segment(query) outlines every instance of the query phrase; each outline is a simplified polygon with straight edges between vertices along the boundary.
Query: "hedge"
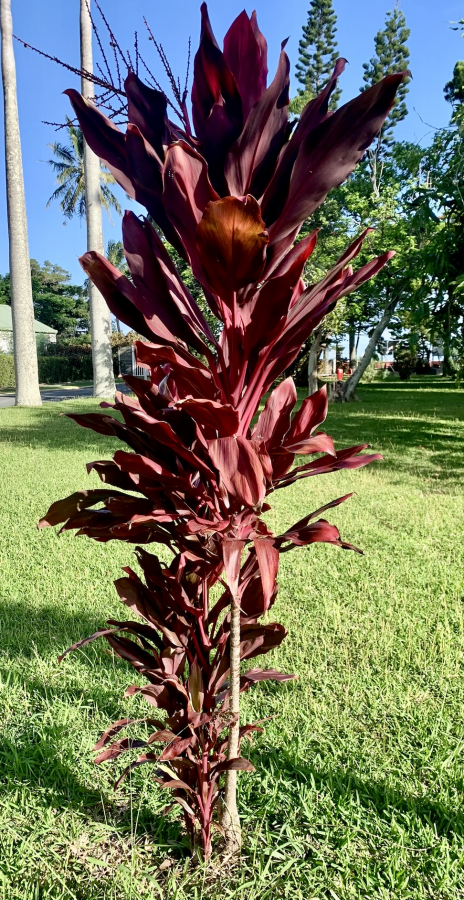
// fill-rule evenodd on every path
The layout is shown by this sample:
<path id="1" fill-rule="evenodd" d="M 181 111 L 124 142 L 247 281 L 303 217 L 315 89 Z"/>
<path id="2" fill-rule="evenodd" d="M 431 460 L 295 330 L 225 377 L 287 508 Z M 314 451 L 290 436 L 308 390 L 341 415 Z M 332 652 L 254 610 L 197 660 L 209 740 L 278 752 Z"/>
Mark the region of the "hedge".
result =
<path id="1" fill-rule="evenodd" d="M 0 353 L 0 388 L 5 387 L 15 387 L 14 361 L 13 355 Z"/>
<path id="2" fill-rule="evenodd" d="M 91 356 L 76 358 L 67 358 L 59 356 L 47 356 L 38 357 L 40 383 L 53 384 L 83 380 L 92 380 L 93 374 Z M 15 387 L 13 356 L 8 354 L 0 354 L 0 387 Z"/>

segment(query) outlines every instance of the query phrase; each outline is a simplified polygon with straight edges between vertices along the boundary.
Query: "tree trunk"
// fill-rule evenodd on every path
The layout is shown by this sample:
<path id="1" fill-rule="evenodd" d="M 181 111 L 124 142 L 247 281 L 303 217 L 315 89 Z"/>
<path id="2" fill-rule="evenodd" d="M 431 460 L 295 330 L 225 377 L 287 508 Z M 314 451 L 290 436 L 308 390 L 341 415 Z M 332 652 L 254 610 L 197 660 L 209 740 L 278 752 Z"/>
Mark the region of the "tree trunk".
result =
<path id="1" fill-rule="evenodd" d="M 93 373 L 93 396 L 103 398 L 114 396 L 115 390 L 111 343 L 111 321 L 110 312 L 105 300 L 90 279 L 89 288 Z M 84 140 L 84 160 L 87 239 L 87 250 L 92 250 L 104 254 L 100 179 L 100 161 Z M 92 24 L 90 14 L 90 0 L 80 0 L 81 69 L 90 73 L 93 71 L 92 53 Z M 91 81 L 83 77 L 81 89 L 84 97 L 92 100 L 94 96 L 94 87 Z"/>
<path id="2" fill-rule="evenodd" d="M 230 610 L 231 618 L 230 645 L 230 712 L 237 716 L 237 721 L 230 727 L 227 758 L 232 759 L 239 756 L 239 731 L 240 725 L 239 721 L 240 699 L 240 607 L 237 597 L 232 597 Z M 226 852 L 234 854 L 240 849 L 242 841 L 240 823 L 237 806 L 237 771 L 227 771 L 226 776 L 222 821 L 226 840 Z"/>
<path id="3" fill-rule="evenodd" d="M 354 328 L 349 329 L 349 362 L 350 368 L 354 371 L 357 365 L 357 351 L 355 337 L 356 339 L 356 333 Z"/>
<path id="4" fill-rule="evenodd" d="M 450 309 L 451 301 L 448 299 L 446 310 L 446 320 L 443 335 L 443 376 L 451 376 L 453 373 L 453 369 L 451 363 L 451 336 L 450 313 Z"/>
<path id="5" fill-rule="evenodd" d="M 318 363 L 323 335 L 323 329 L 320 325 L 313 334 L 313 338 L 308 359 L 308 396 L 310 396 L 318 391 L 318 382 L 317 373 Z"/>
<path id="6" fill-rule="evenodd" d="M 343 394 L 343 401 L 347 402 L 351 400 L 354 394 L 359 381 L 371 360 L 377 344 L 388 325 L 393 315 L 395 309 L 399 301 L 399 297 L 388 304 L 380 320 L 374 329 L 363 356 L 358 365 L 355 371 L 350 377 L 345 384 Z"/>
<path id="7" fill-rule="evenodd" d="M 15 405 L 40 406 L 42 402 L 39 387 L 37 353 L 34 325 L 34 315 L 23 174 L 16 87 L 16 72 L 13 45 L 13 32 L 10 0 L 0 0 L 1 53 L 4 100 L 6 182 L 11 290 L 11 301 L 16 389 Z"/>

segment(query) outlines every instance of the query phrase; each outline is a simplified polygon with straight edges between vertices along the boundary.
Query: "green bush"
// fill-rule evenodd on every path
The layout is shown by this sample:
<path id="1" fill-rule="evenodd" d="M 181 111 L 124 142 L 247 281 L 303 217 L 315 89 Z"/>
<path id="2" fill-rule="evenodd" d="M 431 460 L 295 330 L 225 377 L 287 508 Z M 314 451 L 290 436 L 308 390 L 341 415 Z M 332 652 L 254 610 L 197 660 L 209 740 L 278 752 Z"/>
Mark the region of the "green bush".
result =
<path id="1" fill-rule="evenodd" d="M 369 384 L 375 380 L 377 375 L 377 371 L 375 367 L 375 362 L 372 358 L 361 377 L 360 382 Z"/>
<path id="2" fill-rule="evenodd" d="M 68 344 L 58 341 L 55 343 L 46 343 L 43 347 L 43 351 L 42 355 L 46 357 L 60 357 L 72 360 L 87 358 L 91 358 L 92 353 L 91 344 Z"/>
<path id="3" fill-rule="evenodd" d="M 410 346 L 409 342 L 405 341 L 397 345 L 394 352 L 394 363 L 395 371 L 398 373 L 401 380 L 406 381 L 410 379 L 412 374 L 415 372 L 417 361 L 417 349 Z"/>
<path id="4" fill-rule="evenodd" d="M 13 355 L 0 353 L 0 388 L 13 387 L 15 386 L 14 361 Z"/>
<path id="5" fill-rule="evenodd" d="M 47 355 L 39 358 L 39 382 L 49 384 L 68 382 L 83 380 L 92 380 L 93 376 L 92 363 L 91 356 L 70 358 Z"/>

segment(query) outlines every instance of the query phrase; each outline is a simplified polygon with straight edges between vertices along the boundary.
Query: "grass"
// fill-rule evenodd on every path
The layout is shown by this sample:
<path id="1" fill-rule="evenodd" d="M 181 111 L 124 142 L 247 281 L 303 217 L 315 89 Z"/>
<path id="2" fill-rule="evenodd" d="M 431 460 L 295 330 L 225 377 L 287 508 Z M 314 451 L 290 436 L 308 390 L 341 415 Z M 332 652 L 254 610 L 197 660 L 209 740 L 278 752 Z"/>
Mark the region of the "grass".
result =
<path id="1" fill-rule="evenodd" d="M 162 812 L 167 800 L 141 768 L 116 795 L 111 791 L 118 765 L 94 767 L 90 748 L 105 726 L 137 705 L 121 697 L 132 675 L 97 644 L 57 665 L 57 653 L 110 617 L 120 615 L 112 581 L 131 558 L 131 547 L 35 531 L 35 523 L 52 501 L 88 483 L 84 463 L 111 455 L 111 442 L 58 417 L 64 410 L 94 408 L 93 400 L 76 400 L 29 410 L 12 408 L 0 410 L 0 560 L 2 573 L 0 591 L 0 899 L 5 900 L 125 900 L 143 898 L 170 900 L 318 900 L 464 898 L 464 603 L 463 570 L 464 392 L 441 380 L 425 379 L 406 384 L 386 383 L 364 386 L 359 405 L 330 408 L 327 428 L 339 447 L 364 440 L 384 453 L 385 463 L 302 482 L 276 495 L 271 524 L 280 529 L 328 500 L 354 489 L 357 496 L 328 515 L 346 538 L 365 550 L 363 557 L 318 545 L 283 556 L 279 597 L 272 616 L 286 625 L 290 635 L 268 663 L 298 674 L 300 680 L 284 685 L 262 684 L 246 697 L 243 716 L 250 721 L 274 714 L 248 753 L 258 772 L 239 778 L 245 843 L 241 864 L 224 869 L 191 866 L 177 812 Z"/>

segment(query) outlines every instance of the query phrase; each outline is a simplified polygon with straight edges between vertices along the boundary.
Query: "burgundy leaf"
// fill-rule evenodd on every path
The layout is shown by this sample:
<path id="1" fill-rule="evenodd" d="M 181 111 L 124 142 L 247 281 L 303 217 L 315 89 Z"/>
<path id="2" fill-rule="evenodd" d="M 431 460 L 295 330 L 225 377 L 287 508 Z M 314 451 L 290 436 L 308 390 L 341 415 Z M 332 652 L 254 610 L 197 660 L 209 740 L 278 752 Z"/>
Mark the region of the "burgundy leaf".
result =
<path id="1" fill-rule="evenodd" d="M 109 747 L 101 752 L 94 760 L 95 764 L 99 764 L 105 761 L 115 759 L 127 750 L 138 749 L 147 745 L 146 741 L 130 738 L 125 738 L 115 742 Z"/>
<path id="2" fill-rule="evenodd" d="M 172 741 L 176 739 L 176 735 L 170 730 L 163 729 L 154 733 L 150 736 L 148 740 L 148 745 L 156 742 L 165 742 Z"/>
<path id="3" fill-rule="evenodd" d="M 95 489 L 78 491 L 64 499 L 53 503 L 46 514 L 38 523 L 38 528 L 53 526 L 65 521 L 79 511 L 84 510 L 106 500 L 111 497 L 124 497 L 125 495 L 119 492 L 106 489 Z"/>
<path id="4" fill-rule="evenodd" d="M 158 154 L 140 132 L 136 126 L 129 123 L 126 132 L 126 147 L 127 169 L 131 179 L 136 200 L 145 207 L 152 218 L 163 231 L 167 239 L 176 249 L 182 257 L 186 258 L 186 251 L 177 231 L 169 219 L 163 203 L 163 164 Z"/>
<path id="5" fill-rule="evenodd" d="M 165 94 L 144 84 L 134 72 L 130 71 L 124 83 L 128 106 L 128 121 L 137 127 L 161 159 L 163 159 L 165 146 L 170 143 L 170 137 L 167 125 L 167 100 Z"/>
<path id="6" fill-rule="evenodd" d="M 251 111 L 240 136 L 230 151 L 226 161 L 225 173 L 229 189 L 233 195 L 240 196 L 250 192 L 259 199 L 269 178 L 272 174 L 280 151 L 288 136 L 288 116 L 290 63 L 284 50 L 285 42 L 282 47 L 275 78 Z M 260 82 L 255 82 L 257 89 Z"/>
<path id="7" fill-rule="evenodd" d="M 214 769 L 215 774 L 220 774 L 226 771 L 243 771 L 254 772 L 255 768 L 250 761 L 240 757 L 225 761 L 215 766 Z"/>
<path id="8" fill-rule="evenodd" d="M 308 134 L 301 144 L 292 172 L 287 200 L 278 219 L 270 228 L 270 240 L 273 245 L 288 235 L 318 208 L 325 198 L 329 190 L 343 182 L 353 170 L 381 128 L 394 102 L 396 92 L 408 73 L 402 72 L 388 76 L 339 109 Z"/>
<path id="9" fill-rule="evenodd" d="M 197 228 L 197 245 L 199 258 L 210 288 L 230 304 L 231 294 L 252 281 L 258 281 L 264 269 L 266 248 L 268 239 L 258 203 L 249 194 L 243 201 L 234 197 L 228 197 L 208 204 Z"/>
<path id="10" fill-rule="evenodd" d="M 218 470 L 228 492 L 246 506 L 255 506 L 263 500 L 265 495 L 265 483 L 263 469 L 258 457 L 250 442 L 240 436 L 234 436 L 213 440 L 208 442 L 210 457 L 214 466 Z"/>
<path id="11" fill-rule="evenodd" d="M 72 651 L 79 649 L 89 643 L 101 637 L 105 637 L 112 634 L 121 629 L 115 628 L 105 628 L 97 631 L 90 636 L 81 640 L 74 644 L 70 647 L 62 654 L 58 658 L 58 662 L 61 663 L 65 656 Z"/>
<path id="12" fill-rule="evenodd" d="M 251 109 L 260 98 L 265 88 L 265 74 L 263 83 L 263 49 L 258 42 L 250 19 L 244 10 L 233 22 L 224 38 L 224 48 L 223 53 L 224 59 L 235 80 L 242 100 L 244 120 L 246 120 Z"/>
<path id="13" fill-rule="evenodd" d="M 192 746 L 196 739 L 195 736 L 190 735 L 188 738 L 180 738 L 168 745 L 160 756 L 160 760 L 164 761 L 174 759 L 186 750 L 186 748 Z"/>
<path id="14" fill-rule="evenodd" d="M 206 399 L 201 400 L 190 398 L 178 402 L 178 406 L 187 411 L 194 420 L 201 425 L 218 432 L 221 437 L 227 437 L 236 434 L 239 426 L 239 420 L 237 411 L 229 404 L 223 405 L 217 402 Z"/>
<path id="15" fill-rule="evenodd" d="M 74 89 L 69 89 L 64 92 L 70 100 L 85 138 L 91 148 L 104 162 L 117 182 L 130 197 L 135 198 L 135 192 L 127 171 L 128 167 L 126 155 L 124 135 L 116 125 L 89 101 L 85 99 Z"/>
<path id="16" fill-rule="evenodd" d="M 205 157 L 209 162 L 214 182 L 220 183 L 222 172 L 222 161 L 228 149 L 241 132 L 243 124 L 243 113 L 242 100 L 234 77 L 214 37 L 208 15 L 206 3 L 202 3 L 201 8 L 202 24 L 200 45 L 194 60 L 194 75 L 192 91 L 192 111 L 195 130 L 202 143 Z"/>
<path id="17" fill-rule="evenodd" d="M 203 283 L 204 275 L 199 262 L 196 241 L 197 226 L 208 203 L 219 199 L 219 195 L 214 190 L 209 179 L 207 165 L 203 157 L 182 140 L 170 146 L 166 154 L 163 172 L 163 199 L 164 207 L 168 211 L 170 220 L 182 236 L 182 240 L 187 252 L 195 277 Z"/>
<path id="18" fill-rule="evenodd" d="M 286 447 L 292 444 L 308 438 L 313 432 L 325 419 L 327 415 L 328 405 L 327 388 L 324 384 L 322 388 L 304 400 L 299 410 L 295 413 L 290 427 L 286 436 L 285 445 Z"/>
<path id="19" fill-rule="evenodd" d="M 253 439 L 264 441 L 269 451 L 280 446 L 290 426 L 290 419 L 292 411 L 297 399 L 296 389 L 292 378 L 287 378 L 274 389 L 267 401 L 264 409 L 261 413 L 252 432 Z"/>
<path id="20" fill-rule="evenodd" d="M 265 604 L 268 604 L 274 590 L 279 566 L 279 553 L 274 543 L 274 540 L 259 538 L 253 542 L 260 570 L 262 587 Z"/>
<path id="21" fill-rule="evenodd" d="M 236 598 L 238 594 L 238 584 L 241 565 L 241 558 L 243 549 L 245 545 L 243 541 L 230 539 L 225 539 L 222 543 L 222 551 L 228 586 L 232 597 Z"/>
<path id="22" fill-rule="evenodd" d="M 284 682 L 290 680 L 294 680 L 298 677 L 293 674 L 282 673 L 273 669 L 265 670 L 256 668 L 247 671 L 241 678 L 245 679 L 250 682 L 255 683 L 265 680 L 272 680 L 280 682 Z"/>

